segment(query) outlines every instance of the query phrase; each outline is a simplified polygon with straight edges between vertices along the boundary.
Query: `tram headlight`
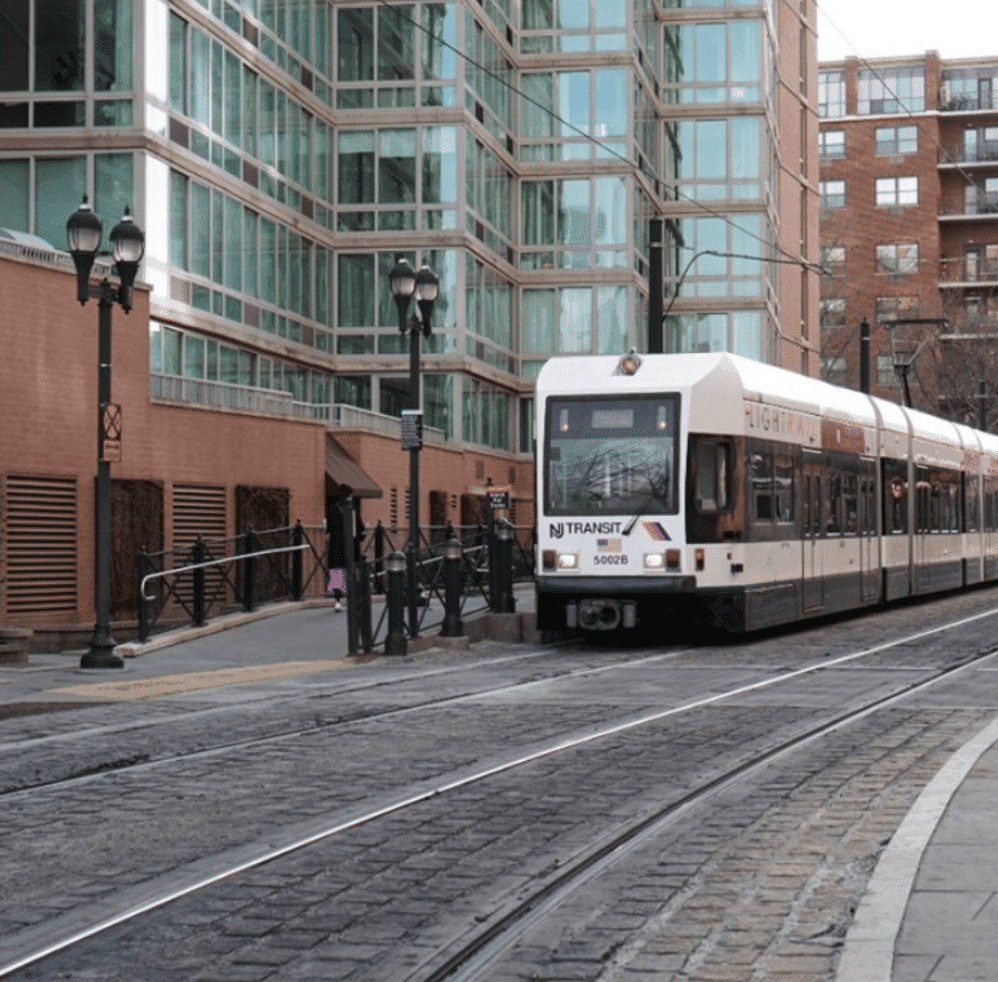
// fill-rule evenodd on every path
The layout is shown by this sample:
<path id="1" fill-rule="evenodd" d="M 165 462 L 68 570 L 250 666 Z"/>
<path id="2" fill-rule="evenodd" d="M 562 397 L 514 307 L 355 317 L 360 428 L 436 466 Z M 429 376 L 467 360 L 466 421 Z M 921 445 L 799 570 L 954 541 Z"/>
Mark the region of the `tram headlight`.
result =
<path id="1" fill-rule="evenodd" d="M 560 553 L 558 556 L 558 568 L 564 570 L 572 570 L 578 568 L 578 554 Z"/>
<path id="2" fill-rule="evenodd" d="M 663 569 L 665 565 L 665 556 L 661 553 L 648 553 L 644 555 L 644 568 L 654 570 Z"/>

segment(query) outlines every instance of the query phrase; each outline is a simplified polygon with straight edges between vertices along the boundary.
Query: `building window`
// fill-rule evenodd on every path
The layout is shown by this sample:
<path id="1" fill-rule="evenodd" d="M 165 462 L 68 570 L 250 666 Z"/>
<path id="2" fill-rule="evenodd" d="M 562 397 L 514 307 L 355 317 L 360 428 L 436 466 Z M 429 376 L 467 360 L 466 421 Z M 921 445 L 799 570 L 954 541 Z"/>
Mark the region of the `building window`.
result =
<path id="1" fill-rule="evenodd" d="M 881 156 L 897 156 L 918 153 L 918 128 L 914 125 L 909 126 L 891 127 L 876 127 L 875 135 L 876 155 Z"/>
<path id="2" fill-rule="evenodd" d="M 925 111 L 925 76 L 923 67 L 885 68 L 875 70 L 864 69 L 857 72 L 857 113 L 861 115 L 873 115 L 893 113 Z"/>
<path id="3" fill-rule="evenodd" d="M 763 330 L 762 315 L 757 311 L 736 311 L 731 313 L 693 313 L 667 317 L 665 324 L 665 351 L 670 353 L 729 351 L 759 360 L 763 357 Z"/>
<path id="4" fill-rule="evenodd" d="M 622 50 L 626 48 L 627 9 L 629 5 L 625 0 L 600 0 L 591 6 L 587 0 L 575 0 L 569 3 L 552 4 L 549 0 L 525 0 L 522 4 L 521 23 L 522 30 L 521 51 L 525 54 L 547 54 L 555 51 L 570 53 L 590 51 Z"/>
<path id="5" fill-rule="evenodd" d="M 591 158 L 606 159 L 617 153 L 626 155 L 627 151 L 623 138 L 627 136 L 629 115 L 628 73 L 622 69 L 609 68 L 595 71 L 578 71 L 526 73 L 522 76 L 522 88 L 527 98 L 521 98 L 521 134 L 520 155 L 522 160 L 587 160 Z"/>
<path id="6" fill-rule="evenodd" d="M 838 71 L 819 72 L 818 83 L 818 106 L 820 118 L 837 118 L 845 115 L 845 101 L 846 89 L 844 72 Z"/>
<path id="7" fill-rule="evenodd" d="M 846 250 L 844 246 L 834 246 L 826 245 L 821 247 L 823 274 L 830 276 L 838 276 L 843 275 L 846 259 Z"/>
<path id="8" fill-rule="evenodd" d="M 624 267 L 628 266 L 627 241 L 627 189 L 624 177 L 607 177 L 558 180 L 524 181 L 521 185 L 522 246 L 520 266 L 533 269 L 557 267 L 583 269 L 595 267 Z"/>
<path id="9" fill-rule="evenodd" d="M 994 212 L 998 212 L 998 178 L 988 177 L 982 181 L 967 183 L 964 190 L 965 214 L 978 214 Z"/>
<path id="10" fill-rule="evenodd" d="M 821 377 L 825 380 L 831 383 L 840 385 L 845 382 L 846 372 L 846 360 L 844 356 L 828 357 L 823 356 Z"/>
<path id="11" fill-rule="evenodd" d="M 666 27 L 666 44 L 675 47 L 667 59 L 670 75 L 665 84 L 664 101 L 684 103 L 758 102 L 762 100 L 763 69 L 762 62 L 764 20 L 759 19 L 740 19 L 727 22 L 690 22 Z"/>
<path id="12" fill-rule="evenodd" d="M 844 326 L 846 321 L 846 302 L 844 298 L 826 298 L 819 301 L 820 323 L 822 331 L 832 331 Z"/>
<path id="13" fill-rule="evenodd" d="M 912 206 L 918 204 L 918 176 L 901 176 L 897 177 L 876 178 L 876 203 L 877 207 L 894 206 Z"/>
<path id="14" fill-rule="evenodd" d="M 889 387 L 893 388 L 900 386 L 900 378 L 894 368 L 894 361 L 892 356 L 879 354 L 876 360 L 877 384 L 882 387 Z"/>
<path id="15" fill-rule="evenodd" d="M 452 4 L 425 4 L 420 23 L 413 16 L 416 6 L 343 8 L 337 11 L 336 61 L 337 71 L 336 103 L 338 109 L 403 108 L 412 108 L 419 104 L 425 106 L 449 106 L 455 103 L 454 81 L 456 73 L 456 12 Z"/>
<path id="16" fill-rule="evenodd" d="M 819 158 L 824 161 L 845 157 L 845 132 L 841 130 L 820 130 L 819 135 Z"/>
<path id="17" fill-rule="evenodd" d="M 889 296 L 876 298 L 876 318 L 878 323 L 887 322 L 909 318 L 917 318 L 919 311 L 919 302 L 917 297 L 909 296 Z"/>
<path id="18" fill-rule="evenodd" d="M 890 275 L 908 275 L 916 273 L 918 269 L 918 243 L 888 243 L 876 245 L 876 260 L 878 272 Z"/>
<path id="19" fill-rule="evenodd" d="M 682 195 L 699 200 L 724 199 L 750 200 L 761 198 L 763 117 L 737 116 L 729 119 L 711 119 L 682 121 L 678 123 L 677 132 L 680 153 L 677 168 L 677 177 Z"/>
<path id="20" fill-rule="evenodd" d="M 843 180 L 836 180 L 832 181 L 821 181 L 819 186 L 820 206 L 823 209 L 837 209 L 845 207 L 845 194 L 846 182 Z"/>
<path id="21" fill-rule="evenodd" d="M 989 126 L 980 128 L 974 127 L 964 129 L 963 153 L 962 159 L 970 162 L 998 160 L 998 126 Z"/>

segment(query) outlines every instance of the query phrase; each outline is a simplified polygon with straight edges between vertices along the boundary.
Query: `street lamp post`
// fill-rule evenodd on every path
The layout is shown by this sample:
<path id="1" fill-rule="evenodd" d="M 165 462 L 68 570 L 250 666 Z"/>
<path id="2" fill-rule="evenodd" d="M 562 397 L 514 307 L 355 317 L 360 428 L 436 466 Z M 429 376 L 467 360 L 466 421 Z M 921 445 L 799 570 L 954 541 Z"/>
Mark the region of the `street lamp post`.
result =
<path id="1" fill-rule="evenodd" d="M 410 638 L 418 636 L 418 616 L 417 563 L 419 548 L 419 454 L 422 441 L 422 424 L 420 390 L 420 334 L 430 337 L 432 312 L 439 288 L 439 277 L 424 263 L 417 273 L 402 255 L 396 255 L 396 264 L 388 274 L 390 289 L 397 305 L 400 333 L 409 333 L 409 395 L 408 404 L 413 432 L 403 432 L 403 445 L 409 449 L 409 536 L 407 550 L 407 594 Z M 415 297 L 419 316 L 409 321 L 408 312 L 413 297 Z"/>
<path id="2" fill-rule="evenodd" d="M 95 549 L 95 622 L 89 650 L 81 657 L 81 668 L 122 668 L 125 661 L 114 653 L 115 642 L 110 633 L 110 542 L 111 523 L 110 472 L 111 454 L 106 426 L 111 408 L 111 310 L 114 303 L 119 303 L 127 314 L 132 308 L 133 285 L 144 250 L 144 235 L 132 219 L 127 208 L 121 221 L 111 232 L 109 238 L 113 258 L 117 266 L 120 283 L 115 289 L 106 277 L 95 288 L 90 282 L 90 275 L 102 236 L 103 226 L 101 220 L 90 208 L 85 195 L 81 206 L 67 221 L 67 240 L 77 273 L 77 298 L 82 306 L 91 298 L 98 299 L 99 315 L 98 363 L 98 426 Z"/>

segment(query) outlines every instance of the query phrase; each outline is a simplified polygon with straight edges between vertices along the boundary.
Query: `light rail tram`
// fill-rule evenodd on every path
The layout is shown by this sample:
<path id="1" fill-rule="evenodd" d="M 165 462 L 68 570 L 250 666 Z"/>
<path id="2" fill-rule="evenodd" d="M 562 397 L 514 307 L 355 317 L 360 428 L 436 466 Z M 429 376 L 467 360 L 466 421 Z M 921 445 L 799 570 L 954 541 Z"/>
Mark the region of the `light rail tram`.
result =
<path id="1" fill-rule="evenodd" d="M 539 629 L 595 631 L 670 624 L 677 616 L 737 632 L 998 580 L 998 436 L 729 353 L 554 357 L 540 371 L 536 387 L 537 451 L 537 616 Z"/>

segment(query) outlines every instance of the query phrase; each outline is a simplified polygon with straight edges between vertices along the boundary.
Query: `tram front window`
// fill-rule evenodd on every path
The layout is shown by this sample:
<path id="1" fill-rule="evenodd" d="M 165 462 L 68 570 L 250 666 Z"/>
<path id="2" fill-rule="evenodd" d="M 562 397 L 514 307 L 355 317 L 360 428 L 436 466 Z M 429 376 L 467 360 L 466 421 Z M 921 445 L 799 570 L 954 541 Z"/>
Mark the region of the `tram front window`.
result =
<path id="1" fill-rule="evenodd" d="M 624 399 L 581 398 L 548 400 L 544 453 L 545 493 L 545 514 L 595 516 L 612 514 L 677 513 L 676 493 L 678 397 L 653 396 Z"/>

